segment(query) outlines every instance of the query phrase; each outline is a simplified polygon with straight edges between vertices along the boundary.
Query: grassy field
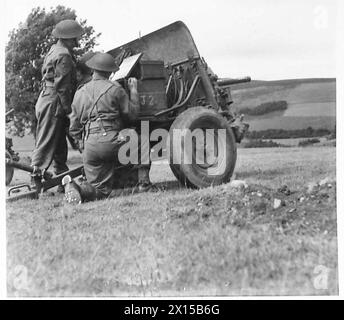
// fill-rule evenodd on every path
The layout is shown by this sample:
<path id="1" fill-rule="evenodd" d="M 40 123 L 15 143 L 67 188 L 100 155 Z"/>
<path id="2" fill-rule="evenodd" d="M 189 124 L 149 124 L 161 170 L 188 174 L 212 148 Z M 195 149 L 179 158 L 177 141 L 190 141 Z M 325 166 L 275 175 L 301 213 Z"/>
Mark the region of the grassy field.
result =
<path id="1" fill-rule="evenodd" d="M 335 79 L 301 79 L 299 80 L 261 81 L 256 81 L 251 84 L 237 86 L 233 86 L 232 93 L 235 108 L 238 110 L 242 108 L 251 108 L 266 102 L 285 100 L 288 104 L 288 110 L 281 112 L 275 112 L 261 116 L 249 117 L 245 117 L 250 125 L 251 130 L 275 129 L 275 128 L 292 130 L 306 128 L 310 126 L 314 128 L 324 128 L 333 129 L 336 119 L 336 83 Z"/>
<path id="2" fill-rule="evenodd" d="M 239 149 L 235 175 L 237 179 L 243 179 L 249 184 L 249 188 L 239 190 L 232 188 L 230 184 L 199 190 L 186 189 L 180 186 L 165 163 L 154 163 L 151 172 L 151 179 L 158 184 L 160 191 L 127 196 L 70 207 L 64 204 L 60 195 L 28 201 L 23 200 L 7 205 L 7 240 L 8 294 L 23 296 L 76 296 L 152 296 L 239 295 L 270 294 L 317 295 L 338 294 L 337 278 L 336 191 L 335 148 L 331 147 L 303 148 Z M 328 284 L 321 290 L 316 286 L 317 268 L 328 268 Z M 307 193 L 307 184 L 321 180 L 327 177 L 331 183 Z M 290 195 L 283 194 L 276 189 L 286 184 L 291 191 Z M 276 198 L 286 201 L 284 206 L 274 209 L 273 204 Z M 17 180 L 29 179 L 15 172 Z M 70 161 L 75 164 L 78 160 L 76 154 Z"/>

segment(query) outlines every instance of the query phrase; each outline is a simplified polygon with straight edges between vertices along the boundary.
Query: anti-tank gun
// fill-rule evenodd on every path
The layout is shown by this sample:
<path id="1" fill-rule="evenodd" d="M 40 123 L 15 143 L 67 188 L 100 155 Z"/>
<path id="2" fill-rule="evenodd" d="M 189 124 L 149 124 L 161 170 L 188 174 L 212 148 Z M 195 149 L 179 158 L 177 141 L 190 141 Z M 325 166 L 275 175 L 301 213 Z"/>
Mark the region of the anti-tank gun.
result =
<path id="1" fill-rule="evenodd" d="M 229 181 L 233 173 L 237 155 L 237 144 L 241 141 L 248 127 L 242 120 L 231 111 L 232 99 L 229 86 L 236 84 L 250 81 L 249 77 L 240 79 L 218 78 L 200 55 L 189 30 L 184 23 L 178 21 L 154 32 L 109 51 L 112 56 L 116 58 L 120 66 L 119 71 L 111 77 L 127 89 L 127 78 L 134 77 L 138 79 L 138 89 L 140 101 L 140 111 L 138 121 L 133 124 L 137 132 L 141 134 L 141 125 L 144 121 L 149 124 L 149 131 L 152 132 L 156 129 L 168 129 L 168 134 L 166 146 L 167 156 L 172 171 L 179 181 L 184 185 L 198 188 L 221 184 Z M 30 172 L 33 176 L 35 183 L 32 190 L 26 193 L 30 197 L 36 198 L 40 193 L 60 184 L 63 177 L 68 174 L 72 177 L 76 177 L 82 174 L 83 170 L 82 166 L 55 176 L 47 172 L 36 173 L 31 166 L 20 164 L 9 158 L 6 163 L 8 167 L 16 168 Z M 117 168 L 115 180 L 119 183 L 113 188 L 121 188 L 133 186 L 137 183 L 137 172 L 134 166 L 122 166 Z M 26 195 L 10 197 L 10 193 L 18 188 L 26 187 L 30 189 L 28 185 L 10 187 L 8 200 L 15 200 Z M 201 139 L 192 136 L 196 131 L 201 134 Z M 188 138 L 190 132 L 192 140 Z"/>
<path id="2" fill-rule="evenodd" d="M 249 77 L 240 79 L 218 78 L 200 55 L 189 30 L 184 23 L 178 21 L 154 32 L 114 49 L 109 51 L 120 63 L 120 69 L 112 78 L 126 87 L 126 79 L 133 77 L 138 78 L 138 88 L 140 99 L 140 113 L 139 120 L 136 125 L 138 133 L 140 129 L 140 121 L 148 120 L 151 132 L 157 128 L 164 128 L 170 130 L 166 148 L 169 162 L 172 170 L 179 181 L 188 186 L 195 187 L 204 187 L 228 182 L 232 175 L 236 160 L 236 143 L 240 143 L 249 125 L 242 122 L 242 117 L 236 116 L 231 110 L 232 99 L 229 86 L 250 81 Z M 185 132 L 199 128 L 205 134 L 212 132 L 216 147 L 210 148 L 204 143 L 200 148 L 197 143 L 185 148 L 186 136 L 182 136 L 178 142 L 175 138 L 175 132 Z M 198 163 L 196 154 L 199 150 L 206 159 L 203 163 Z M 175 157 L 191 160 L 187 163 L 175 163 Z M 226 132 L 225 139 L 220 139 L 218 134 L 223 128 Z M 190 149 L 190 154 L 185 153 L 185 149 Z"/>

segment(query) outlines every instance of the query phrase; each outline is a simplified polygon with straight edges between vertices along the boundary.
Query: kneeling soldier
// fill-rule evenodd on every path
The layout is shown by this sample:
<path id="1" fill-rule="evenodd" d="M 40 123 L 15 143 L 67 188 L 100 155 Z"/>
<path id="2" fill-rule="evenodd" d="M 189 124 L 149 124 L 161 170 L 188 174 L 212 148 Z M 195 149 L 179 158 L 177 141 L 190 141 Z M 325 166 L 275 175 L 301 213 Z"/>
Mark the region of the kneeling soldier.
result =
<path id="1" fill-rule="evenodd" d="M 83 162 L 87 183 L 78 185 L 67 175 L 62 183 L 66 186 L 66 200 L 70 203 L 78 203 L 89 200 L 103 199 L 111 194 L 115 172 L 115 168 L 119 165 L 118 152 L 124 142 L 119 135 L 120 131 L 125 128 L 125 123 L 136 120 L 139 109 L 139 102 L 137 90 L 137 80 L 133 78 L 128 79 L 128 86 L 130 93 L 130 100 L 124 89 L 118 83 L 109 81 L 110 74 L 118 70 L 115 60 L 112 56 L 106 53 L 97 53 L 85 64 L 94 71 L 92 80 L 81 87 L 76 93 L 72 105 L 72 112 L 70 116 L 70 134 L 76 139 L 84 142 Z M 140 168 L 145 174 L 139 174 L 139 184 L 144 189 L 151 185 L 149 179 L 149 166 Z"/>

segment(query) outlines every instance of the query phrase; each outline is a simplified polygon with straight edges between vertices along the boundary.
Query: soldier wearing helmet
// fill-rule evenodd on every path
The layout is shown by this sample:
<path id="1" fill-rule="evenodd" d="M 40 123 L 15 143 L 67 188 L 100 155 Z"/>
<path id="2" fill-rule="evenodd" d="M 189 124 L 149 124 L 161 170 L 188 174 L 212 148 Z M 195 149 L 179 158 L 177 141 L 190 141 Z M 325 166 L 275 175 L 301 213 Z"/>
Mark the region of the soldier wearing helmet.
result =
<path id="1" fill-rule="evenodd" d="M 109 80 L 111 73 L 117 71 L 118 67 L 115 60 L 110 54 L 104 53 L 98 53 L 85 63 L 86 65 L 93 70 L 93 75 L 92 80 L 84 85 L 76 93 L 72 105 L 72 112 L 70 115 L 70 133 L 75 139 L 84 141 L 84 148 L 83 159 L 84 167 L 87 183 L 77 185 L 68 175 L 63 179 L 63 184 L 67 185 L 65 197 L 68 203 L 77 203 L 88 200 L 102 199 L 111 195 L 115 174 L 115 166 L 119 165 L 118 156 L 118 152 L 121 146 L 124 142 L 119 134 L 121 130 L 125 128 L 126 124 L 137 119 L 139 108 L 139 104 L 137 88 L 137 80 L 133 78 L 128 79 L 128 85 L 130 98 L 120 84 Z M 150 184 L 149 177 L 142 175 L 143 178 L 138 182 L 143 185 Z"/>
<path id="2" fill-rule="evenodd" d="M 58 23 L 52 33 L 58 40 L 51 48 L 44 60 L 42 70 L 42 81 L 43 87 L 35 107 L 37 121 L 35 149 L 32 156 L 32 164 L 35 174 L 45 170 L 54 162 L 54 170 L 57 175 L 69 169 L 66 164 L 68 151 L 66 137 L 66 128 L 68 128 L 68 120 L 67 116 L 71 110 L 71 105 L 76 88 L 76 79 L 75 60 L 72 49 L 78 46 L 78 39 L 84 32 L 82 27 L 75 20 L 63 20 Z M 60 185 L 59 191 L 63 191 Z"/>

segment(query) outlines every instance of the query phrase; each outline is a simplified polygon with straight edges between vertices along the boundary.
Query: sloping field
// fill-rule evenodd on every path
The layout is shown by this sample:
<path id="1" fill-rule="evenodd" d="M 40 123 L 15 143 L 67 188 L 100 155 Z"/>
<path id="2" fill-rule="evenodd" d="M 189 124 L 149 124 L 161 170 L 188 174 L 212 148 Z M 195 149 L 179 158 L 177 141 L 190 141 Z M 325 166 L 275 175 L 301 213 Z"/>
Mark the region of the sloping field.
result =
<path id="1" fill-rule="evenodd" d="M 319 295 L 338 294 L 337 275 L 337 249 L 335 148 L 327 147 L 311 148 L 239 149 L 236 171 L 237 179 L 245 179 L 249 186 L 246 190 L 237 190 L 226 185 L 198 190 L 187 189 L 180 186 L 165 163 L 154 164 L 150 178 L 159 185 L 160 191 L 120 197 L 71 207 L 64 204 L 60 195 L 27 201 L 23 200 L 7 205 L 7 286 L 9 295 L 30 296 L 167 296 L 230 295 Z M 319 181 L 328 177 L 329 183 L 308 193 L 307 183 Z M 318 272 L 326 272 L 327 281 L 319 288 Z M 286 185 L 291 189 L 291 195 L 284 195 L 278 192 L 278 187 Z M 274 198 L 284 199 L 286 205 L 273 209 Z"/>
<path id="2" fill-rule="evenodd" d="M 333 129 L 336 123 L 335 117 L 315 117 L 311 116 L 307 117 L 304 116 L 300 117 L 293 117 L 279 116 L 281 117 L 257 118 L 252 118 L 247 117 L 245 118 L 250 125 L 250 130 L 255 130 L 257 131 L 269 129 L 278 129 L 293 130 L 305 128 L 309 127 L 316 128 L 325 128 L 331 130 Z"/>
<path id="3" fill-rule="evenodd" d="M 246 119 L 250 125 L 250 130 L 278 129 L 300 129 L 309 127 L 333 129 L 336 122 L 336 83 L 335 79 L 300 79 L 296 80 L 272 81 L 257 81 L 250 85 L 233 86 L 232 93 L 235 109 L 238 110 L 244 107 L 254 107 L 262 103 L 281 100 L 287 101 L 288 105 L 288 109 L 283 112 L 277 112 L 261 116 L 252 117 L 247 116 Z"/>

